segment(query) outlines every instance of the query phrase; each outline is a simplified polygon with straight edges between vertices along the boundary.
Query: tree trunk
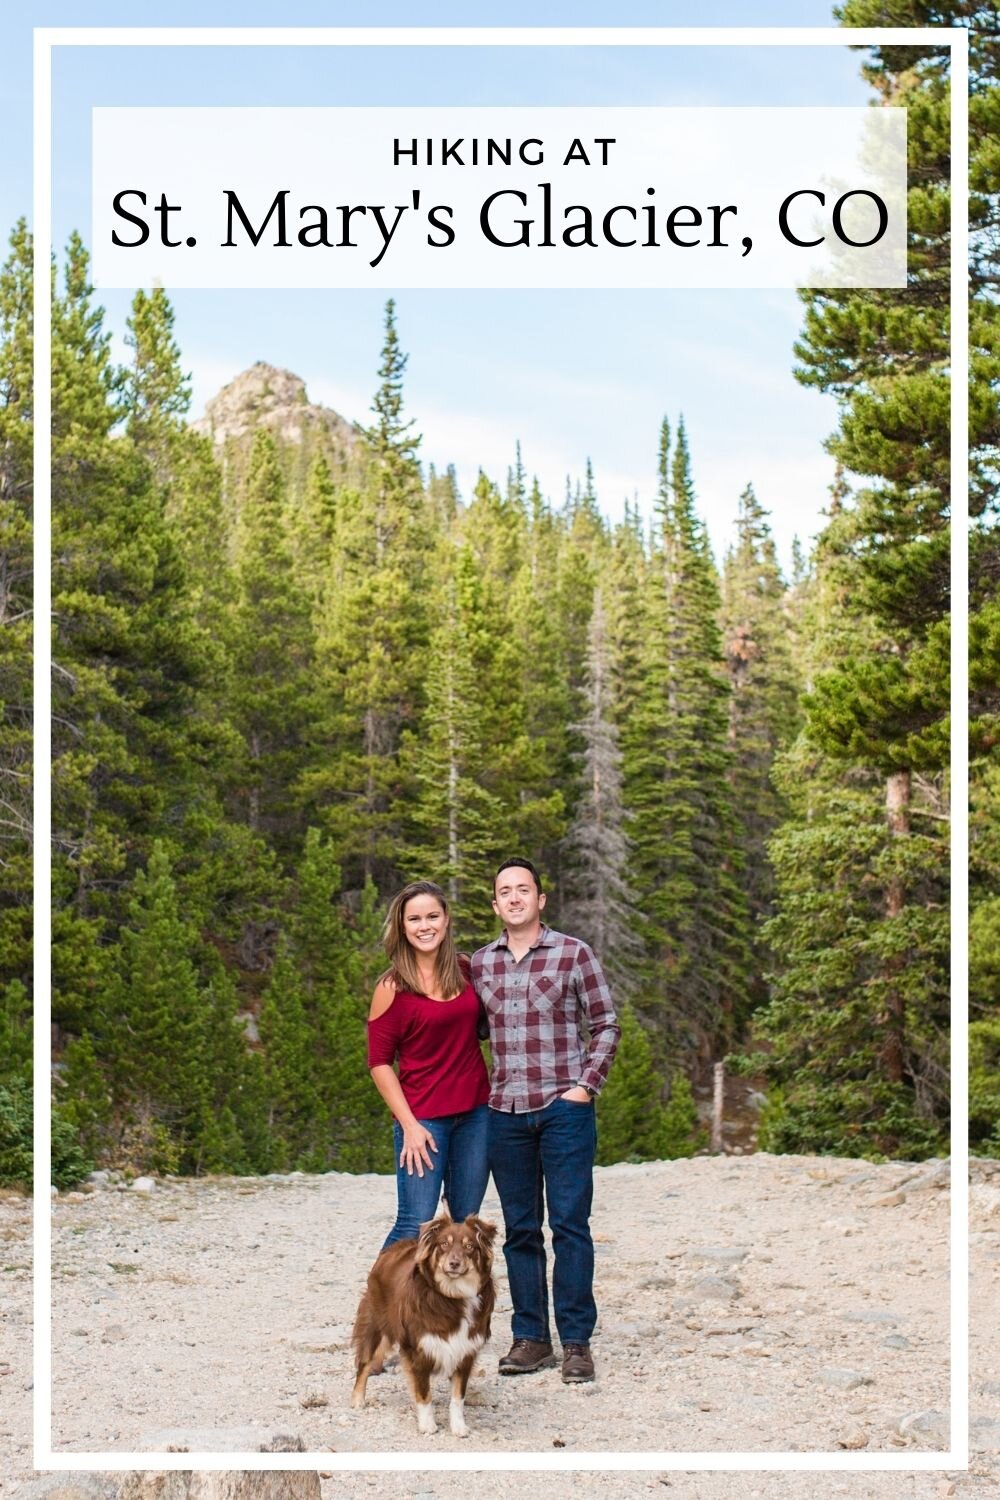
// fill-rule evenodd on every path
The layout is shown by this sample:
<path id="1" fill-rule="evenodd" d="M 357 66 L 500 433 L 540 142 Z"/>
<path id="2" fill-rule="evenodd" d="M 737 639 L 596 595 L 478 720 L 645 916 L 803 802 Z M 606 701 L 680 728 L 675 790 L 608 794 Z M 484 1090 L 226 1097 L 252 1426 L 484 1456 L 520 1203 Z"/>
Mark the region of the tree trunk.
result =
<path id="1" fill-rule="evenodd" d="M 723 1149 L 723 1122 L 725 1078 L 725 1064 L 717 1061 L 713 1066 L 713 1097 L 711 1139 L 711 1149 L 714 1154 L 720 1154 Z"/>

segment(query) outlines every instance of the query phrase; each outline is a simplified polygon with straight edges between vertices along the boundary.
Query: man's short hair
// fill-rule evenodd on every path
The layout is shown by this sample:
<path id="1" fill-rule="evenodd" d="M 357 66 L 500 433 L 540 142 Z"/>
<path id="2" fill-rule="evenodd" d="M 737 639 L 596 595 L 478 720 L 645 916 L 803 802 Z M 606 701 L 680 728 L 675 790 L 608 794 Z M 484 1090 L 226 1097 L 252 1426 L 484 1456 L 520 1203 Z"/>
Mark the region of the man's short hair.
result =
<path id="1" fill-rule="evenodd" d="M 535 882 L 537 892 L 540 896 L 543 892 L 540 874 L 535 866 L 528 858 L 511 858 L 504 861 L 499 867 L 495 875 L 493 884 L 495 896 L 497 882 L 501 873 L 508 868 L 523 868 L 529 871 Z"/>

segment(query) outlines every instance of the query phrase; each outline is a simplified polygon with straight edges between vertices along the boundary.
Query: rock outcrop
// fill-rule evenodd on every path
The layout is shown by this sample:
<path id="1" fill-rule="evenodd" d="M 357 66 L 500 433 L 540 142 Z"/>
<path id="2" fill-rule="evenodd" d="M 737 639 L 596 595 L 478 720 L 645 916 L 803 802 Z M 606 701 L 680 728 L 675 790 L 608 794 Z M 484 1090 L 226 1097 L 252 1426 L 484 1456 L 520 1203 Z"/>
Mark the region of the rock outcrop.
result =
<path id="1" fill-rule="evenodd" d="M 228 384 L 207 404 L 204 416 L 191 424 L 194 430 L 211 438 L 216 447 L 222 447 L 228 440 L 245 438 L 259 428 L 266 429 L 285 442 L 301 445 L 309 437 L 324 439 L 347 454 L 358 445 L 358 436 L 353 426 L 335 411 L 309 402 L 304 381 L 295 374 L 259 361 Z"/>

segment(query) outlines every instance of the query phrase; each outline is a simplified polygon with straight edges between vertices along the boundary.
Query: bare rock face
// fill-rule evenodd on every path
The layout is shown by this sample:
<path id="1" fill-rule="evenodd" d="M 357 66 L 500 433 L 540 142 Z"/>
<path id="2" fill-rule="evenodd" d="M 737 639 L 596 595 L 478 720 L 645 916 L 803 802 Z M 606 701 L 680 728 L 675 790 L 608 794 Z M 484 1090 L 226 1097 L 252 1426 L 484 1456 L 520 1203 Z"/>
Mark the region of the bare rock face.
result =
<path id="1" fill-rule="evenodd" d="M 239 1472 L 202 1473 L 193 1475 L 188 1500 L 320 1500 L 321 1492 L 320 1478 L 316 1472 L 294 1471 L 243 1471 Z"/>
<path id="2" fill-rule="evenodd" d="M 114 1500 L 187 1500 L 190 1482 L 194 1476 L 190 1471 L 171 1471 L 155 1472 L 138 1471 L 121 1474 Z"/>
<path id="3" fill-rule="evenodd" d="M 18 1500 L 115 1500 L 115 1486 L 113 1476 L 103 1477 L 87 1473 L 73 1474 L 49 1474 L 29 1480 L 16 1490 Z"/>
<path id="4" fill-rule="evenodd" d="M 163 1473 L 142 1472 L 123 1475 L 115 1500 L 320 1500 L 321 1488 L 318 1473 L 303 1471 L 233 1471 L 211 1472 L 172 1471 Z"/>
<path id="5" fill-rule="evenodd" d="M 132 1472 L 122 1475 L 115 1500 L 321 1500 L 320 1478 L 317 1472 L 232 1470 L 228 1471 L 204 1471 Z M 297 1435 L 278 1434 L 260 1447 L 261 1452 L 303 1452 L 304 1444 Z"/>
<path id="6" fill-rule="evenodd" d="M 263 362 L 258 362 L 224 387 L 207 405 L 204 416 L 192 424 L 193 430 L 211 438 L 216 447 L 220 447 L 229 439 L 241 439 L 259 428 L 267 429 L 280 439 L 293 444 L 301 444 L 310 430 L 327 437 L 348 452 L 358 441 L 354 427 L 333 410 L 308 403 L 304 380 L 294 374 Z"/>

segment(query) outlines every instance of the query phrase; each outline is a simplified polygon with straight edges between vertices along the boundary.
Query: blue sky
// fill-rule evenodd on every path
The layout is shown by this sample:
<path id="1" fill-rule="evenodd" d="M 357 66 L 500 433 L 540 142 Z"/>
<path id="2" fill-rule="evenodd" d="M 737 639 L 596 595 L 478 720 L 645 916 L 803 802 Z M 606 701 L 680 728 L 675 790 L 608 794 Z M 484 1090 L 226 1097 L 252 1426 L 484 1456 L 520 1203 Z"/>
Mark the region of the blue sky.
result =
<path id="1" fill-rule="evenodd" d="M 700 504 L 719 554 L 727 542 L 739 492 L 750 479 L 767 508 L 784 557 L 794 534 L 814 534 L 833 470 L 821 443 L 837 421 L 833 401 L 798 387 L 791 372 L 802 307 L 792 292 L 399 292 L 399 334 L 410 355 L 406 403 L 424 436 L 423 456 L 440 467 L 454 461 L 466 494 L 480 465 L 501 480 L 520 439 L 527 468 L 555 500 L 591 457 L 603 509 L 616 518 L 626 497 L 651 495 L 660 417 L 685 413 Z M 208 49 L 61 49 L 54 57 L 53 221 L 57 246 L 74 226 L 89 238 L 89 111 L 94 104 L 342 104 L 378 102 L 508 104 L 861 104 L 870 98 L 858 75 L 860 57 L 846 48 L 576 49 Z M 226 381 L 259 358 L 305 377 L 310 397 L 363 421 L 374 388 L 382 324 L 381 292 L 176 292 L 177 336 L 194 388 L 193 414 Z M 342 24 L 829 25 L 829 8 L 816 0 L 763 4 L 516 4 L 476 12 L 457 4 L 276 4 L 249 0 L 238 17 L 246 25 Z M 30 207 L 30 29 L 32 25 L 232 24 L 231 8 L 181 2 L 166 6 L 35 4 L 5 27 L 12 82 L 0 106 L 5 141 L 21 140 L 0 189 L 6 224 Z M 128 294 L 109 291 L 100 297 L 119 338 L 127 315 Z"/>

